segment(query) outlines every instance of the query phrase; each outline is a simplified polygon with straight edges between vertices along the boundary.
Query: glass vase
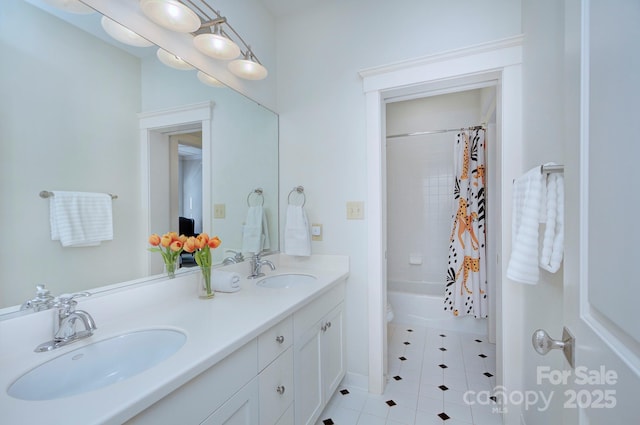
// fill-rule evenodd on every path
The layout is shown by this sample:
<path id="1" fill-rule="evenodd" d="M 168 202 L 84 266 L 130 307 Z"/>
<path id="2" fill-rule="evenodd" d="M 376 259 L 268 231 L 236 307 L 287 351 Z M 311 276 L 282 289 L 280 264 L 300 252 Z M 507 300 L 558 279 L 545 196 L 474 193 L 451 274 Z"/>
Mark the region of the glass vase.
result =
<path id="1" fill-rule="evenodd" d="M 172 261 L 165 261 L 164 268 L 165 273 L 167 274 L 168 278 L 173 279 L 175 276 L 176 271 L 179 269 L 180 264 L 180 260 L 179 256 Z"/>
<path id="2" fill-rule="evenodd" d="M 210 299 L 215 296 L 215 292 L 211 285 L 211 267 L 201 267 L 201 272 L 198 277 L 198 294 L 199 298 L 206 299 Z"/>

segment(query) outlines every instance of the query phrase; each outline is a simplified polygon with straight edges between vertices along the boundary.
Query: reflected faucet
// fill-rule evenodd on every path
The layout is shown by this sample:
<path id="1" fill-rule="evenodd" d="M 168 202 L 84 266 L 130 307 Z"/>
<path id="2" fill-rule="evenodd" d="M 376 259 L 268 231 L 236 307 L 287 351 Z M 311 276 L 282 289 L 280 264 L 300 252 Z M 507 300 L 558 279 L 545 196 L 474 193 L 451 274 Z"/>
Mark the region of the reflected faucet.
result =
<path id="1" fill-rule="evenodd" d="M 264 265 L 268 265 L 272 271 L 276 269 L 275 265 L 270 261 L 261 259 L 261 253 L 257 253 L 252 256 L 250 262 L 251 270 L 251 274 L 246 278 L 253 279 L 264 276 L 265 274 L 261 272 L 261 267 Z"/>
<path id="2" fill-rule="evenodd" d="M 54 322 L 54 326 L 53 339 L 38 346 L 34 351 L 39 352 L 50 351 L 88 337 L 92 335 L 94 330 L 97 329 L 94 320 L 88 312 L 75 309 L 77 302 L 73 299 L 81 297 L 92 295 L 86 291 L 68 296 L 62 296 L 58 298 L 55 307 L 58 309 L 55 315 Z M 76 324 L 79 319 L 85 329 L 77 332 L 76 328 Z"/>
<path id="3" fill-rule="evenodd" d="M 244 261 L 244 257 L 242 253 L 242 252 L 237 251 L 233 250 L 226 250 L 225 252 L 234 254 L 233 258 L 231 256 L 224 258 L 223 263 L 223 265 L 227 265 L 239 263 Z"/>
<path id="4" fill-rule="evenodd" d="M 20 311 L 28 310 L 32 310 L 36 312 L 52 308 L 54 305 L 54 297 L 51 295 L 49 290 L 45 289 L 45 285 L 36 285 L 36 297 L 30 300 L 25 301 L 20 307 Z"/>

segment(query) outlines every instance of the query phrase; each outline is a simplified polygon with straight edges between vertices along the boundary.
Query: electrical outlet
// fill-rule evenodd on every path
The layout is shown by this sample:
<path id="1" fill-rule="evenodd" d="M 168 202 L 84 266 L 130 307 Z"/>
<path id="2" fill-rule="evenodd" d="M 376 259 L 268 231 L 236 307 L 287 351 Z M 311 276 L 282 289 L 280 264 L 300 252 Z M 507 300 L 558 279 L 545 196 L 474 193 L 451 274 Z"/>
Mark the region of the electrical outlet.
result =
<path id="1" fill-rule="evenodd" d="M 226 211 L 225 204 L 214 204 L 214 218 L 216 219 L 220 219 L 225 218 Z"/>
<path id="2" fill-rule="evenodd" d="M 311 227 L 311 237 L 312 241 L 322 241 L 322 224 L 312 224 Z"/>
<path id="3" fill-rule="evenodd" d="M 360 201 L 348 201 L 347 204 L 347 219 L 364 219 L 364 202 Z"/>

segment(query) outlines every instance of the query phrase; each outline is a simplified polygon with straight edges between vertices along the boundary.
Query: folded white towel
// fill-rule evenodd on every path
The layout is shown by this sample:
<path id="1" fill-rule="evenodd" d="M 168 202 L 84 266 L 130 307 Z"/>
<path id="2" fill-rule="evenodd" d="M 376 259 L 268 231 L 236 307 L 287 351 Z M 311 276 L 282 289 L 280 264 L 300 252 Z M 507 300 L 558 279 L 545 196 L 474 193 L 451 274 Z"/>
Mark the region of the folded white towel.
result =
<path id="1" fill-rule="evenodd" d="M 535 167 L 519 178 L 515 180 L 513 190 L 512 233 L 512 248 L 511 255 L 507 269 L 507 277 L 515 281 L 531 284 L 537 283 L 539 278 L 538 257 L 538 233 L 543 183 L 543 177 L 539 167 Z"/>
<path id="2" fill-rule="evenodd" d="M 242 252 L 259 253 L 266 247 L 264 245 L 266 240 L 265 233 L 268 235 L 268 229 L 265 229 L 266 221 L 263 206 L 250 206 L 247 211 L 247 214 L 243 228 L 243 245 Z"/>
<path id="3" fill-rule="evenodd" d="M 97 246 L 102 241 L 113 240 L 112 198 L 109 194 L 100 193 L 55 191 L 50 199 L 50 216 L 51 236 L 52 240 L 59 240 L 63 247 Z"/>
<path id="4" fill-rule="evenodd" d="M 239 284 L 241 278 L 239 274 L 235 272 L 226 271 L 218 270 L 212 270 L 211 277 L 211 285 L 214 290 L 218 292 L 226 292 L 230 293 L 240 291 L 240 282 Z"/>
<path id="5" fill-rule="evenodd" d="M 550 272 L 555 273 L 559 268 L 561 264 L 563 256 L 564 234 L 564 180 L 562 174 L 558 173 L 550 173 L 547 177 L 546 204 L 546 212 L 545 217 L 540 221 L 546 223 L 539 263 L 540 267 Z"/>
<path id="6" fill-rule="evenodd" d="M 295 256 L 307 256 L 311 255 L 311 239 L 308 221 L 305 210 L 299 205 L 288 205 L 286 216 L 284 236 L 284 250 L 285 254 Z"/>

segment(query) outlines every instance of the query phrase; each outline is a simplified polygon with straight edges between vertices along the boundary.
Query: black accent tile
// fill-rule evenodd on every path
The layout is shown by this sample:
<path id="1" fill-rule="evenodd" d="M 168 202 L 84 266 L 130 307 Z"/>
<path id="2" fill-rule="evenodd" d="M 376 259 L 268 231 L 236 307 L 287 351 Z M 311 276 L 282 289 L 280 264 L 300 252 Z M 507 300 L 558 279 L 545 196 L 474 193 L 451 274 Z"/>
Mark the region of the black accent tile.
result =
<path id="1" fill-rule="evenodd" d="M 441 367 L 439 368 L 445 369 L 449 367 L 445 364 L 441 364 L 437 366 Z"/>
<path id="2" fill-rule="evenodd" d="M 438 336 L 442 337 L 446 337 L 446 335 L 445 334 L 441 334 Z"/>
<path id="3" fill-rule="evenodd" d="M 475 342 L 480 343 L 482 342 L 482 340 L 476 339 L 475 338 Z"/>
<path id="4" fill-rule="evenodd" d="M 491 378 L 489 377 L 493 377 L 493 374 L 489 373 L 490 372 L 485 372 L 484 374 L 485 376 Z"/>
<path id="5" fill-rule="evenodd" d="M 387 403 L 386 404 L 391 407 L 395 406 L 396 404 L 393 400 L 389 400 L 385 402 Z"/>
<path id="6" fill-rule="evenodd" d="M 340 392 L 342 395 L 346 395 L 350 393 L 349 392 L 347 389 L 344 389 L 340 390 Z"/>
<path id="7" fill-rule="evenodd" d="M 447 351 L 447 349 L 443 347 L 440 347 L 439 350 L 445 352 L 443 351 Z"/>
<path id="8" fill-rule="evenodd" d="M 497 397 L 495 396 L 490 396 L 489 399 L 493 401 L 495 403 L 497 403 Z"/>
<path id="9" fill-rule="evenodd" d="M 449 388 L 444 385 L 440 385 L 442 386 L 437 387 L 443 391 L 447 391 Z"/>
<path id="10" fill-rule="evenodd" d="M 437 417 L 438 415 L 441 419 L 446 421 L 447 420 L 451 418 L 445 413 L 443 412 L 437 415 Z"/>
<path id="11" fill-rule="evenodd" d="M 478 356 L 484 359 L 485 358 L 486 358 L 488 357 L 484 354 L 479 354 Z"/>
<path id="12" fill-rule="evenodd" d="M 406 345 L 410 345 L 411 343 L 407 341 L 406 341 L 402 344 Z"/>
<path id="13" fill-rule="evenodd" d="M 332 419 L 330 418 L 328 419 L 323 420 L 323 424 L 326 425 L 334 425 L 334 423 Z"/>
<path id="14" fill-rule="evenodd" d="M 407 358 L 403 356 L 402 356 L 398 358 L 402 361 L 408 360 L 407 359 Z"/>
<path id="15" fill-rule="evenodd" d="M 402 380 L 402 377 L 401 377 L 397 375 L 398 376 L 394 376 L 393 379 L 397 381 Z"/>
<path id="16" fill-rule="evenodd" d="M 413 329 L 407 329 L 407 332 L 413 332 Z"/>

